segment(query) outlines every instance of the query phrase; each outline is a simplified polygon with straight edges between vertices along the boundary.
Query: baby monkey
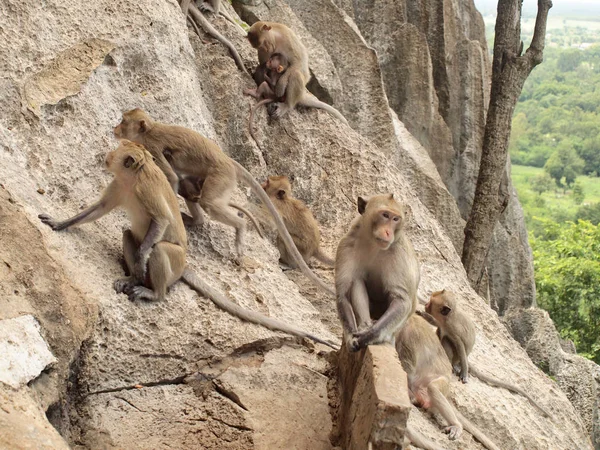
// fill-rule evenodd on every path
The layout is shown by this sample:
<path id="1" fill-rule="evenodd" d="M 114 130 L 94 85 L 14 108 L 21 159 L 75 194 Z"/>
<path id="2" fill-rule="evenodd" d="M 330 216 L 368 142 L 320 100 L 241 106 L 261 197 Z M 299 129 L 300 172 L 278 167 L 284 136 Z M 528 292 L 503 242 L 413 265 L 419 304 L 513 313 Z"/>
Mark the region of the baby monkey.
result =
<path id="1" fill-rule="evenodd" d="M 260 148 L 253 129 L 253 117 L 255 110 L 261 106 L 277 101 L 281 102 L 285 102 L 285 95 L 279 98 L 275 95 L 275 88 L 278 81 L 281 76 L 289 67 L 289 63 L 286 57 L 282 54 L 278 53 L 273 53 L 266 63 L 266 67 L 263 76 L 264 79 L 256 89 L 246 89 L 244 93 L 253 97 L 260 101 L 250 109 L 249 122 L 249 132 L 254 140 Z"/>
<path id="2" fill-rule="evenodd" d="M 433 325 L 437 327 L 437 335 L 455 371 L 463 383 L 467 383 L 469 372 L 488 384 L 501 387 L 523 396 L 546 416 L 551 418 L 551 415 L 523 390 L 511 384 L 484 374 L 468 363 L 468 356 L 471 352 L 475 342 L 476 328 L 470 317 L 460 310 L 456 296 L 451 291 L 443 290 L 433 293 L 425 307 L 426 314 L 419 313 Z"/>
<path id="3" fill-rule="evenodd" d="M 328 266 L 333 267 L 335 262 L 320 250 L 320 233 L 318 224 L 308 207 L 301 201 L 293 197 L 291 184 L 288 178 L 284 176 L 270 176 L 262 186 L 279 212 L 292 238 L 304 260 L 308 263 L 311 257 L 314 257 Z M 277 246 L 280 252 L 280 261 L 293 268 L 297 267 L 295 261 L 289 254 L 284 243 L 278 235 Z"/>

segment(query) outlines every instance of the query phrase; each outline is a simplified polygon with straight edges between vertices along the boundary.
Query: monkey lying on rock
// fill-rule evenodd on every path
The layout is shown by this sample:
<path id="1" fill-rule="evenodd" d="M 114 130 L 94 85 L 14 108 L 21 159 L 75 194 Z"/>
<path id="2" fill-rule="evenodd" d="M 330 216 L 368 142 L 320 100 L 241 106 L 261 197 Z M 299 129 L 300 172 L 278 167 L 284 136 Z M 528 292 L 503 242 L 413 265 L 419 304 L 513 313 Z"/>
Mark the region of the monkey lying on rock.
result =
<path id="1" fill-rule="evenodd" d="M 123 248 L 126 264 L 130 273 L 129 277 L 118 279 L 114 282 L 115 292 L 127 294 L 130 300 L 140 300 L 163 301 L 169 286 L 181 279 L 199 293 L 209 298 L 219 307 L 243 320 L 258 324 L 267 328 L 310 339 L 336 349 L 336 345 L 283 322 L 240 307 L 210 286 L 186 267 L 187 237 L 176 197 L 164 174 L 153 161 L 153 157 L 140 145 L 124 140 L 116 150 L 109 152 L 106 158 L 106 166 L 115 178 L 103 192 L 99 200 L 81 213 L 64 221 L 57 221 L 47 214 L 40 214 L 39 218 L 57 232 L 73 226 L 97 220 L 119 206 L 126 210 L 131 222 L 131 229 L 123 232 Z"/>
<path id="2" fill-rule="evenodd" d="M 281 215 L 286 226 L 295 244 L 306 263 L 313 257 L 329 266 L 334 266 L 335 262 L 320 250 L 320 233 L 318 224 L 308 207 L 301 201 L 293 197 L 289 179 L 284 176 L 270 176 L 262 186 Z M 292 268 L 296 267 L 294 259 L 290 256 L 282 239 L 278 235 L 277 246 L 280 252 L 280 261 Z"/>
<path id="3" fill-rule="evenodd" d="M 426 314 L 419 312 L 428 322 L 437 327 L 436 333 L 455 371 L 463 383 L 467 383 L 469 372 L 481 380 L 491 385 L 497 386 L 518 394 L 528 399 L 530 403 L 548 417 L 553 417 L 529 395 L 517 386 L 484 374 L 468 363 L 468 356 L 471 352 L 475 343 L 476 329 L 474 323 L 465 313 L 461 311 L 456 297 L 451 291 L 444 290 L 433 293 L 425 307 Z"/>
<path id="4" fill-rule="evenodd" d="M 285 25 L 273 22 L 264 22 L 260 21 L 255 23 L 250 27 L 247 37 L 251 45 L 258 51 L 259 67 L 254 76 L 256 83 L 260 86 L 265 80 L 264 75 L 267 70 L 267 63 L 272 56 L 277 54 L 281 65 L 286 68 L 283 74 L 279 77 L 275 87 L 275 98 L 285 100 L 277 104 L 273 116 L 277 118 L 283 117 L 298 105 L 323 109 L 333 115 L 346 124 L 349 123 L 338 110 L 319 100 L 307 91 L 306 85 L 310 79 L 310 74 L 308 62 L 308 52 L 295 33 Z"/>
<path id="5" fill-rule="evenodd" d="M 417 290 L 420 278 L 419 264 L 412 245 L 404 232 L 405 210 L 394 198 L 392 194 L 374 196 L 369 198 L 358 197 L 358 212 L 362 215 L 353 221 L 349 231 L 339 243 L 335 264 L 335 277 L 338 313 L 344 329 L 344 338 L 349 349 L 356 351 L 372 344 L 387 342 L 394 343 L 394 338 L 398 330 L 402 328 L 417 307 Z"/>
<path id="6" fill-rule="evenodd" d="M 225 154 L 215 142 L 192 130 L 179 126 L 165 124 L 152 120 L 150 116 L 141 109 L 134 109 L 123 114 L 122 121 L 114 128 L 114 133 L 117 138 L 125 138 L 145 146 L 155 159 L 157 164 L 167 177 L 174 192 L 178 192 L 179 177 L 194 176 L 204 181 L 198 203 L 186 201 L 195 223 L 204 223 L 202 209 L 213 218 L 236 229 L 236 250 L 240 260 L 243 253 L 246 224 L 229 206 L 231 196 L 236 186 L 238 177 L 245 181 L 268 209 L 275 221 L 276 226 L 290 253 L 303 273 L 317 285 L 331 294 L 335 294 L 334 290 L 323 282 L 307 265 L 297 249 L 278 212 L 260 185 L 245 168 Z"/>

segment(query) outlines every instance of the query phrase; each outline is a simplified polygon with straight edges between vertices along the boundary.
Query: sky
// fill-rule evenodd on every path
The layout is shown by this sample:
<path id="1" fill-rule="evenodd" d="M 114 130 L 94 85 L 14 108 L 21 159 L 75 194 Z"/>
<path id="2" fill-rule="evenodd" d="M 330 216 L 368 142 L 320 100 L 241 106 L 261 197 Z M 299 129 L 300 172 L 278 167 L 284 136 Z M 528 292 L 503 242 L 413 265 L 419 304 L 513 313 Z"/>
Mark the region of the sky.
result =
<path id="1" fill-rule="evenodd" d="M 600 18 L 600 0 L 553 0 L 553 7 L 550 11 L 550 14 L 556 14 L 567 15 L 571 14 L 576 15 L 590 15 Z M 497 0 L 475 0 L 475 3 L 478 9 L 483 12 L 488 11 L 495 11 L 497 6 Z M 523 0 L 523 12 L 526 14 L 534 14 L 537 10 L 537 0 Z"/>

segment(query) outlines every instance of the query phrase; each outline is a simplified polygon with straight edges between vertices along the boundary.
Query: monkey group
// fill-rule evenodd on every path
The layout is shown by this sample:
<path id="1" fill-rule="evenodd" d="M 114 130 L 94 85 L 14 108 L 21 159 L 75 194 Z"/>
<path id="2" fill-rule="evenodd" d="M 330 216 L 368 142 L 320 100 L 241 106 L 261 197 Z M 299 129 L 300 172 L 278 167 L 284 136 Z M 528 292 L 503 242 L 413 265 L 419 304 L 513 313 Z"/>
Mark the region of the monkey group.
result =
<path id="1" fill-rule="evenodd" d="M 520 388 L 482 373 L 469 363 L 468 357 L 475 343 L 475 325 L 461 309 L 454 294 L 445 290 L 433 292 L 423 311 L 417 311 L 420 269 L 417 257 L 405 230 L 410 210 L 391 194 L 358 197 L 356 206 L 359 214 L 338 244 L 334 261 L 321 250 L 319 225 L 307 205 L 293 196 L 290 177 L 273 175 L 260 185 L 245 168 L 223 152 L 217 143 L 190 129 L 157 121 L 140 108 L 126 111 L 113 131 L 120 144 L 106 155 L 105 164 L 113 179 L 97 201 L 82 212 L 64 221 L 57 221 L 47 214 L 39 214 L 41 221 L 57 231 L 96 220 L 118 207 L 126 210 L 131 226 L 123 234 L 123 250 L 128 276 L 114 280 L 114 290 L 134 301 L 164 301 L 169 287 L 180 280 L 224 310 L 244 320 L 318 342 L 337 350 L 338 344 L 311 334 L 292 325 L 237 305 L 186 266 L 188 246 L 186 227 L 200 227 L 205 221 L 205 215 L 235 229 L 235 261 L 242 266 L 245 247 L 246 222 L 238 211 L 249 218 L 260 236 L 264 237 L 259 222 L 248 210 L 231 200 L 239 180 L 248 185 L 270 214 L 278 233 L 276 244 L 282 265 L 299 269 L 318 286 L 335 297 L 343 332 L 343 351 L 360 351 L 368 346 L 388 343 L 394 345 L 408 378 L 408 389 L 412 403 L 427 410 L 438 411 L 446 423 L 444 431 L 453 439 L 458 439 L 464 428 L 488 449 L 499 449 L 490 439 L 459 413 L 449 400 L 449 385 L 453 372 L 466 384 L 470 374 L 489 384 L 509 390 L 525 397 L 548 418 L 549 413 Z M 312 96 L 306 88 L 310 75 L 307 50 L 293 31 L 283 24 L 258 21 L 250 27 L 246 38 L 257 51 L 259 66 L 253 74 L 257 87 L 243 91 L 259 101 L 250 111 L 249 130 L 253 139 L 252 117 L 256 108 L 269 103 L 272 117 L 282 118 L 299 105 L 324 109 L 347 125 L 340 112 Z M 220 0 L 202 1 L 200 9 L 191 0 L 181 0 L 180 5 L 185 16 L 229 47 L 239 68 L 247 72 L 234 47 L 213 28 L 200 10 L 220 14 L 238 26 L 221 7 Z M 325 283 L 309 267 L 312 258 L 334 268 L 335 288 Z M 426 449 L 438 449 L 436 445 L 408 426 L 406 434 L 413 444 Z M 183 198 L 190 214 L 180 212 L 177 195 Z"/>

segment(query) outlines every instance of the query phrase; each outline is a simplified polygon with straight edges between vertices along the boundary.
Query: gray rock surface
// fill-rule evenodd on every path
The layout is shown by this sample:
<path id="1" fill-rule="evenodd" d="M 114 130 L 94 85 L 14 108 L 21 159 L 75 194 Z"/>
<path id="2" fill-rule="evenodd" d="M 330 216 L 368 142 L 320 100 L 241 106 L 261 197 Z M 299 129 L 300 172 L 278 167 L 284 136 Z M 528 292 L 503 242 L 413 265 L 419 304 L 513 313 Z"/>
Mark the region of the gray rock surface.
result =
<path id="1" fill-rule="evenodd" d="M 0 363 L 0 381 L 16 389 L 24 385 L 36 377 L 48 366 L 56 361 L 40 333 L 40 325 L 32 315 L 24 315 L 11 319 L 0 320 Z"/>
<path id="2" fill-rule="evenodd" d="M 200 39 L 188 30 L 175 0 L 118 4 L 105 0 L 85 4 L 73 0 L 44 2 L 7 0 L 0 7 L 0 139 L 3 222 L 14 224 L 9 233 L 2 230 L 1 256 L 10 255 L 8 270 L 0 264 L 6 295 L 0 303 L 3 318 L 15 317 L 17 291 L 28 300 L 24 308 L 39 319 L 43 333 L 58 361 L 56 370 L 18 392 L 31 402 L 25 411 L 43 422 L 44 411 L 73 448 L 259 448 L 329 448 L 336 395 L 329 382 L 333 370 L 328 349 L 239 321 L 180 283 L 173 286 L 165 303 L 132 303 L 112 290 L 112 281 L 121 274 L 121 233 L 128 223 L 124 214 L 117 211 L 95 222 L 64 233 L 54 233 L 36 218 L 41 211 L 67 218 L 95 199 L 111 177 L 101 168 L 104 154 L 116 145 L 111 133 L 123 110 L 141 106 L 159 120 L 190 127 L 215 140 L 258 178 L 276 174 L 295 174 L 295 195 L 307 202 L 322 225 L 324 250 L 331 254 L 355 213 L 356 196 L 389 191 L 411 207 L 408 232 L 422 265 L 421 295 L 444 287 L 456 291 L 477 323 L 479 336 L 472 356 L 474 363 L 524 387 L 555 415 L 555 423 L 541 416 L 525 399 L 479 382 L 451 384 L 454 401 L 459 410 L 505 449 L 591 448 L 584 425 L 562 390 L 535 366 L 483 300 L 469 286 L 458 256 L 460 213 L 427 152 L 390 111 L 377 59 L 348 15 L 329 1 L 270 2 L 241 11 L 245 18 L 277 19 L 294 27 L 311 48 L 311 66 L 320 95 L 329 96 L 350 121 L 352 130 L 320 110 L 298 110 L 283 120 L 267 122 L 265 110 L 256 115 L 257 134 L 264 150 L 260 152 L 247 131 L 248 107 L 255 102 L 241 94 L 253 81 L 240 73 L 224 47 L 205 35 Z M 295 271 L 282 272 L 274 244 L 248 232 L 246 265 L 234 265 L 234 230 L 210 220 L 202 227 L 189 230 L 189 266 L 241 305 L 290 322 L 331 340 L 341 335 L 332 298 L 320 292 Z M 481 448 L 467 432 L 458 441 L 448 441 L 437 421 L 413 407 L 409 423 L 440 445 L 453 449 Z M 74 55 L 93 38 L 111 47 L 100 63 L 96 52 L 82 63 L 84 75 L 64 69 L 65 55 Z M 238 30 L 222 18 L 208 17 L 234 44 L 249 68 L 257 63 L 255 53 Z M 48 80 L 64 81 L 35 112 L 27 108 L 24 86 L 31 92 L 46 92 Z M 248 201 L 247 190 L 240 185 L 235 201 Z M 332 282 L 332 270 L 315 269 L 321 277 Z M 352 75 L 356 63 L 351 52 L 359 56 L 361 68 Z M 42 302 L 46 290 L 50 303 Z"/>

